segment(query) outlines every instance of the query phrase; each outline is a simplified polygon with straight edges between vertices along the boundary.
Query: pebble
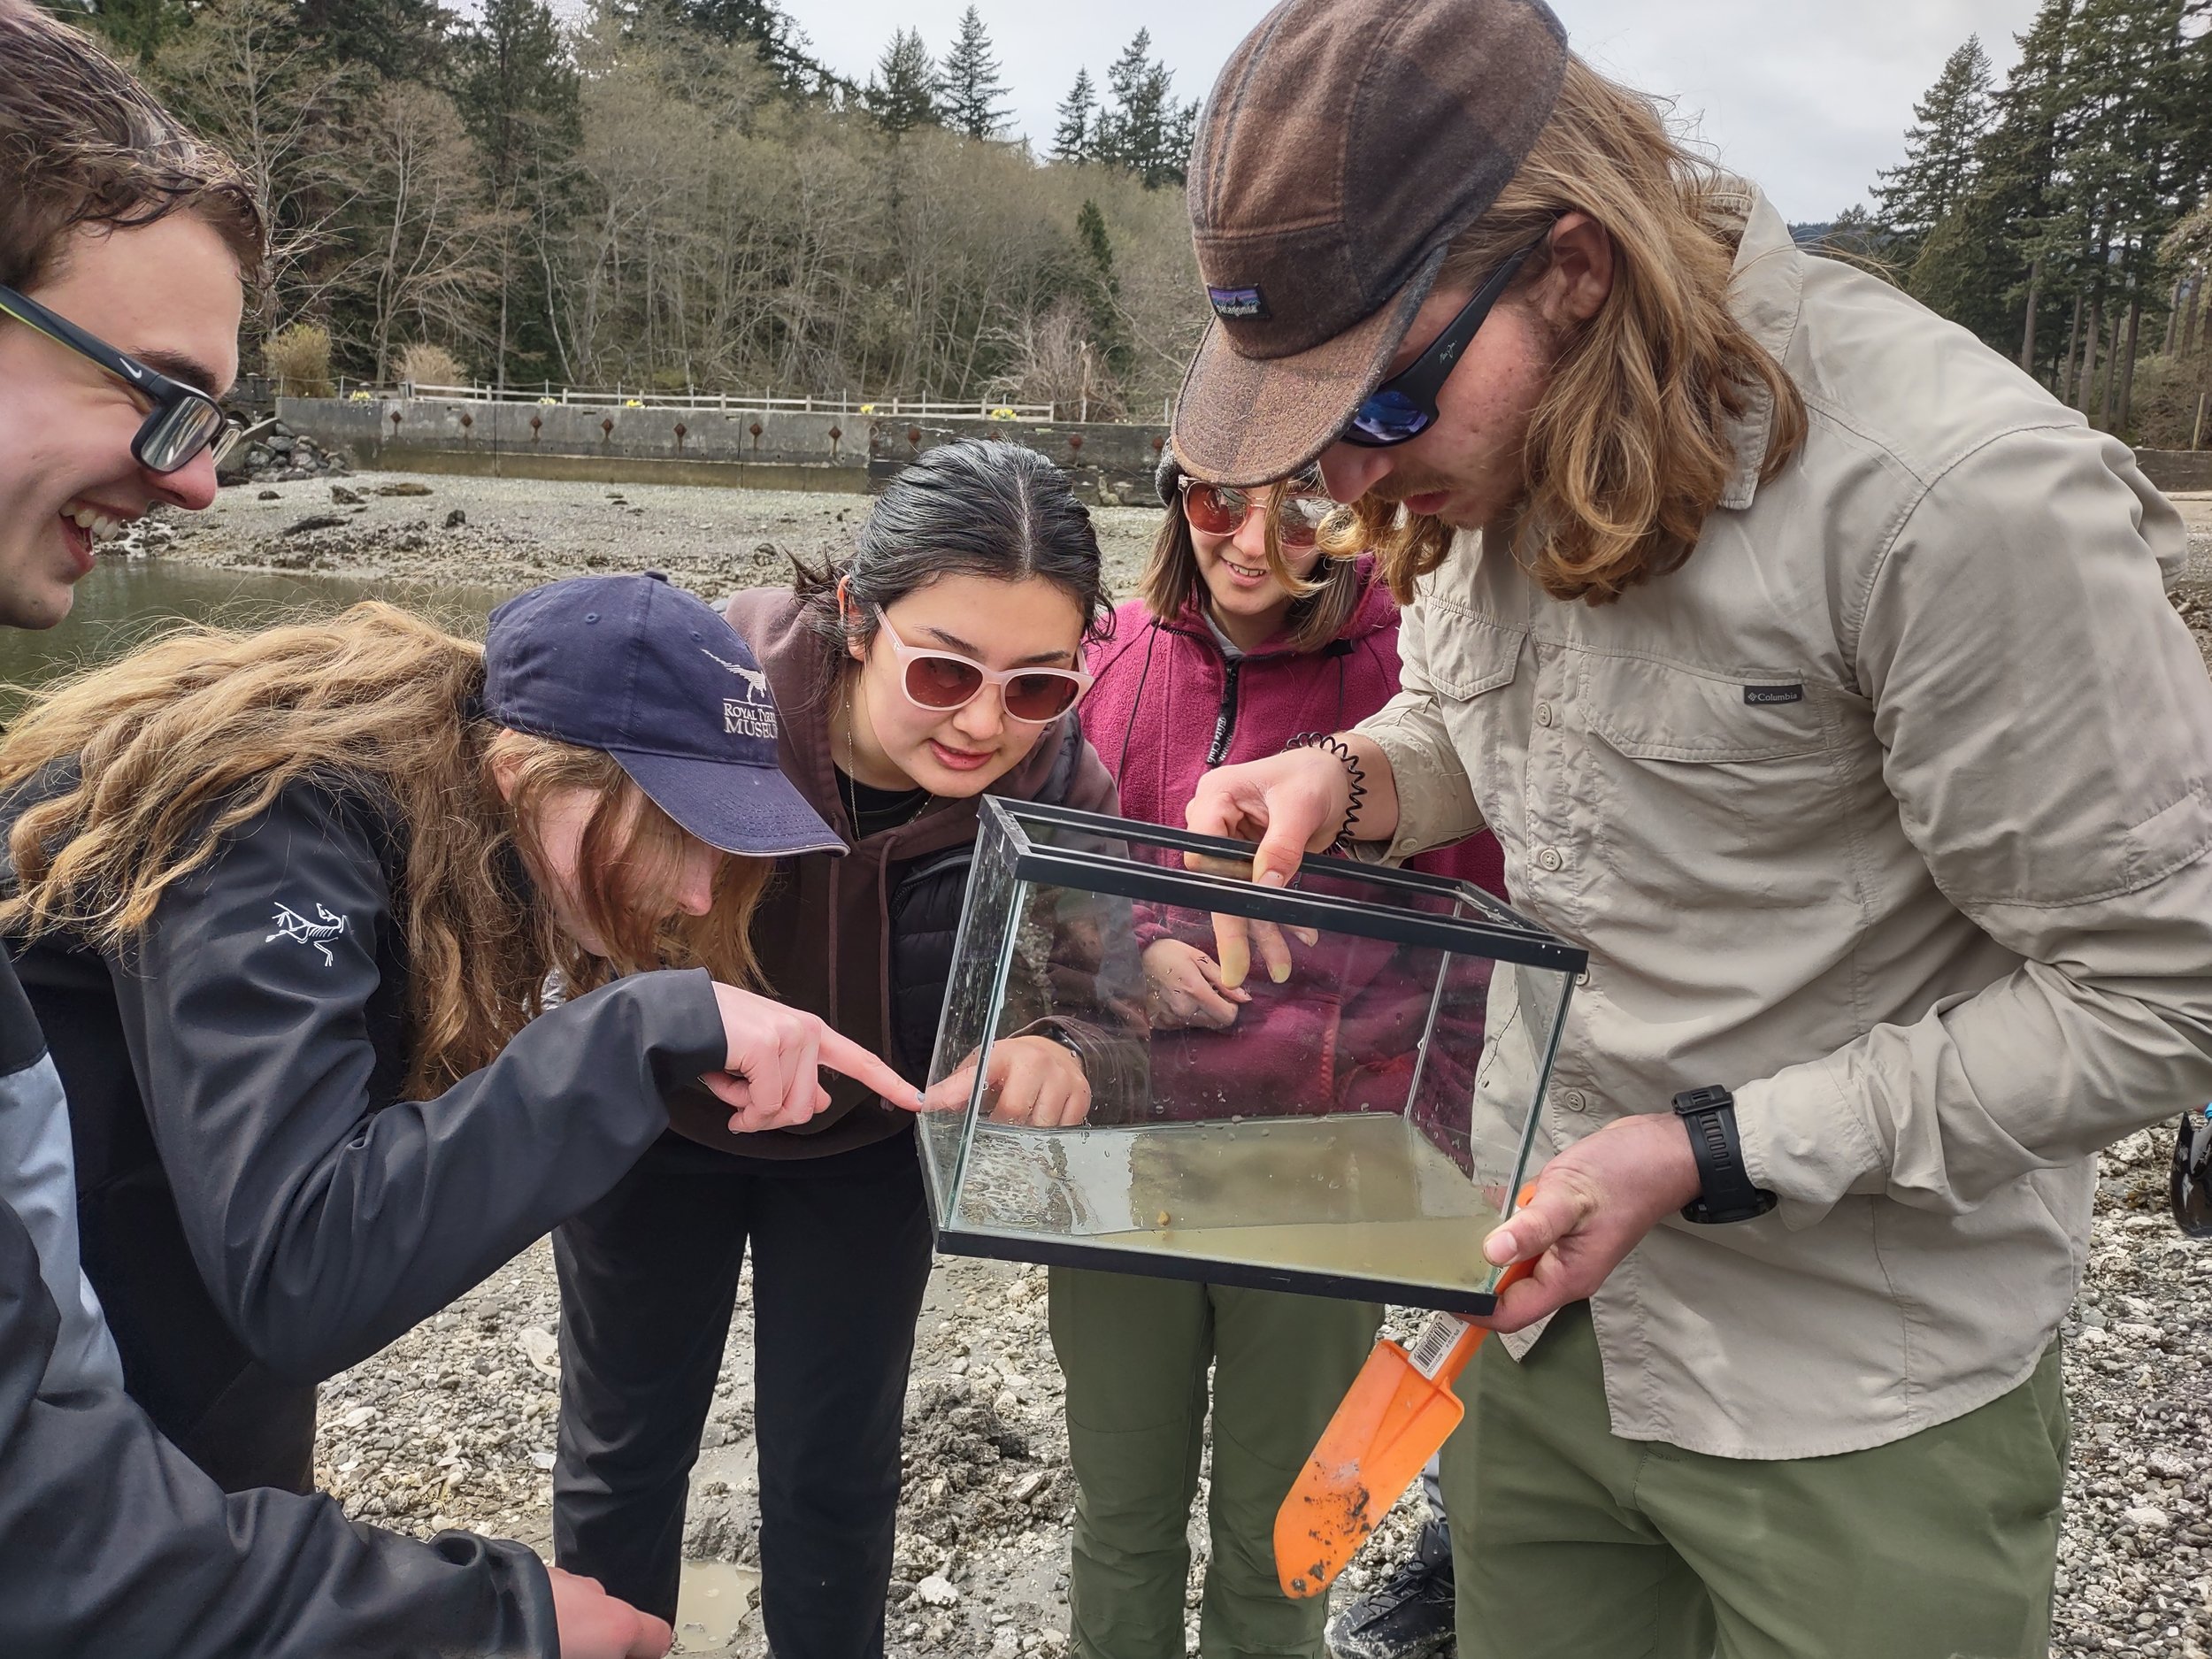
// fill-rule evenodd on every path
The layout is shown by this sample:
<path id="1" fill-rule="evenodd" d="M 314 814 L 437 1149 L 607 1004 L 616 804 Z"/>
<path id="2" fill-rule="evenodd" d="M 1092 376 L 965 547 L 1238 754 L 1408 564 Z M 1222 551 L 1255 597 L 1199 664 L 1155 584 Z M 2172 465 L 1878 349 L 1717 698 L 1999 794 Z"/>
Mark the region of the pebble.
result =
<path id="1" fill-rule="evenodd" d="M 547 1376 L 557 1378 L 560 1372 L 557 1340 L 551 1333 L 541 1327 L 533 1326 L 523 1329 L 517 1337 L 517 1344 L 534 1370 Z"/>
<path id="2" fill-rule="evenodd" d="M 925 1604 L 936 1607 L 949 1607 L 960 1601 L 960 1592 L 949 1580 L 939 1574 L 929 1574 L 916 1585 L 914 1594 Z"/>

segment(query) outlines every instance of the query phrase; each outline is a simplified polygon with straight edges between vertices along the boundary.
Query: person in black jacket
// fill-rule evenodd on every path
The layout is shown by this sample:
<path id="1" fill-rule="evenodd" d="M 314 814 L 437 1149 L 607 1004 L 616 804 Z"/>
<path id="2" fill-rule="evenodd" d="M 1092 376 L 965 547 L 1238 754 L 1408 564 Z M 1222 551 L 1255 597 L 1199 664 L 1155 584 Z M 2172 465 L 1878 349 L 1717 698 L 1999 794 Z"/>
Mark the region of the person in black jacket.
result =
<path id="1" fill-rule="evenodd" d="M 910 1113 L 866 1085 L 837 1084 L 830 1110 L 799 1127 L 764 1133 L 727 1133 L 724 1115 L 678 1102 L 673 1128 L 611 1192 L 555 1234 L 562 1294 L 562 1415 L 555 1485 L 555 1559 L 664 1617 L 676 1605 L 686 1497 L 746 1255 L 752 1255 L 764 1624 L 777 1659 L 864 1659 L 881 1653 L 899 1483 L 902 1408 L 932 1243 Z M 1086 687 L 1081 647 L 1106 618 L 1094 532 L 1061 472 L 1041 456 L 1010 443 L 960 442 L 926 453 L 879 495 L 848 561 L 785 588 L 740 593 L 726 613 L 757 653 L 785 720 L 778 751 L 787 776 L 851 846 L 844 858 L 811 853 L 784 860 L 753 925 L 764 984 L 911 1073 L 930 1064 L 984 792 L 1110 811 L 1113 786 L 1071 715 Z M 1095 1087 L 1115 1087 L 1106 1033 L 1063 1025 L 993 1046 L 997 1115 L 1048 1125 L 1082 1120 Z"/>
<path id="2" fill-rule="evenodd" d="M 373 1352 L 604 1192 L 668 1125 L 668 1099 L 704 1078 L 719 1115 L 753 1131 L 804 1122 L 826 1104 L 818 1063 L 912 1102 L 911 1086 L 819 1020 L 735 987 L 754 974 L 748 922 L 772 858 L 841 845 L 774 768 L 776 710 L 741 640 L 704 603 L 653 577 L 578 578 L 532 591 L 495 611 L 483 649 L 382 604 L 250 636 L 190 629 L 41 696 L 0 744 L 0 814 L 16 886 L 0 920 L 65 1085 L 75 1125 L 83 1261 L 121 1349 L 127 1387 L 183 1450 L 228 1488 L 310 1486 L 315 1382 Z"/>

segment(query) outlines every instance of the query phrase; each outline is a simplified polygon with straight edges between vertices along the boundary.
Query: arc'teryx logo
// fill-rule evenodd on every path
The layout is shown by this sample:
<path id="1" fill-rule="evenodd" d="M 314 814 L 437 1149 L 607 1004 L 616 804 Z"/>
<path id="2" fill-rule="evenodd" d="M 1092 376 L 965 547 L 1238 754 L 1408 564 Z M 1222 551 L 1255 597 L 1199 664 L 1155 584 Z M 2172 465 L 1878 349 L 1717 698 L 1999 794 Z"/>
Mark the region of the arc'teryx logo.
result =
<path id="1" fill-rule="evenodd" d="M 334 965 L 334 956 L 325 941 L 346 933 L 349 925 L 348 917 L 333 913 L 319 902 L 314 907 L 321 922 L 311 922 L 287 906 L 277 903 L 273 925 L 276 929 L 264 940 L 268 943 L 283 937 L 297 943 L 311 945 L 321 955 L 326 968 Z"/>

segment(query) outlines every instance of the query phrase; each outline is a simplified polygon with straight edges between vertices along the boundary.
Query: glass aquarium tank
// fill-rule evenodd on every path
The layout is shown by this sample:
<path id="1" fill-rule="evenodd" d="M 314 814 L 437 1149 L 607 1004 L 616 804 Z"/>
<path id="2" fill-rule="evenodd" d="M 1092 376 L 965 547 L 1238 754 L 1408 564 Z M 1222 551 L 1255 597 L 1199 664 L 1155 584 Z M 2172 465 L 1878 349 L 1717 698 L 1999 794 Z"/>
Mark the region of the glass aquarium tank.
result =
<path id="1" fill-rule="evenodd" d="M 1252 881 L 1249 845 L 1064 809 L 986 798 L 920 1134 L 937 1241 L 945 1251 L 1486 1313 L 1498 1274 L 1479 1248 L 1521 1184 L 1563 1016 L 1586 955 L 1467 883 L 1331 856 L 1310 856 L 1286 888 Z M 1240 987 L 1219 984 L 1241 937 L 1252 964 Z M 1033 1111 L 1020 1081 L 1042 1071 L 1060 1080 Z M 1071 1056 L 1083 1084 L 1070 1094 Z"/>

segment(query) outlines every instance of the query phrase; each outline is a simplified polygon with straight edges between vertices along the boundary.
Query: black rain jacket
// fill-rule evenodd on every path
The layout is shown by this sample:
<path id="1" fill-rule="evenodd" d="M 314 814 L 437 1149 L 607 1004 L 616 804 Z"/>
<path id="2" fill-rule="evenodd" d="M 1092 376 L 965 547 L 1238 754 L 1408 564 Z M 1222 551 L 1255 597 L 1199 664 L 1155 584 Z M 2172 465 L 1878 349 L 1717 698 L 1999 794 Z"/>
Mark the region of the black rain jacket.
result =
<path id="1" fill-rule="evenodd" d="M 526 1547 L 448 1532 L 426 1545 L 349 1522 L 333 1501 L 263 1490 L 229 1498 L 157 1432 L 146 1416 L 118 1388 L 50 1390 L 50 1369 L 63 1326 L 30 1235 L 14 1208 L 0 1201 L 0 1654 L 10 1659 L 227 1659 L 247 1652 L 273 1659 L 459 1659 L 459 1655 L 558 1659 L 558 1640 L 546 1571 Z M 12 1027 L 29 1016 L 6 961 L 0 960 L 0 1032 L 11 1048 L 37 1037 Z"/>
<path id="2" fill-rule="evenodd" d="M 173 887 L 127 961 L 52 938 L 11 948 L 68 1094 L 75 1145 L 83 1263 L 119 1346 L 127 1389 L 172 1440 L 227 1489 L 311 1486 L 315 1383 L 376 1351 L 609 1189 L 667 1126 L 666 1097 L 727 1057 L 719 1011 L 704 971 L 635 975 L 550 1010 L 520 1032 L 495 1062 L 428 1102 L 401 1099 L 409 1052 L 401 838 L 386 811 L 359 793 L 301 780 L 227 838 L 215 857 Z"/>

